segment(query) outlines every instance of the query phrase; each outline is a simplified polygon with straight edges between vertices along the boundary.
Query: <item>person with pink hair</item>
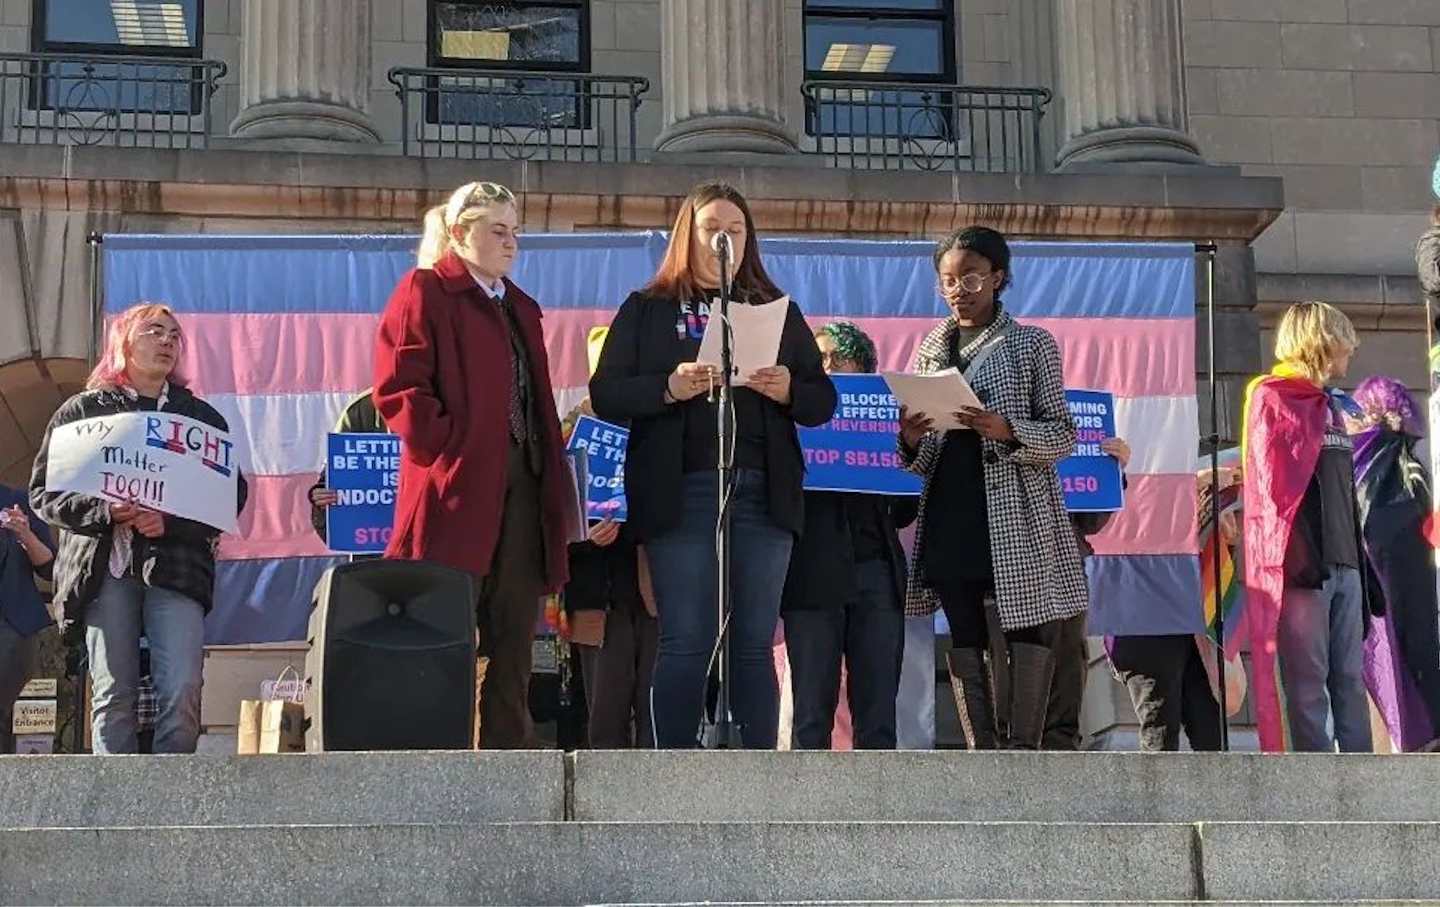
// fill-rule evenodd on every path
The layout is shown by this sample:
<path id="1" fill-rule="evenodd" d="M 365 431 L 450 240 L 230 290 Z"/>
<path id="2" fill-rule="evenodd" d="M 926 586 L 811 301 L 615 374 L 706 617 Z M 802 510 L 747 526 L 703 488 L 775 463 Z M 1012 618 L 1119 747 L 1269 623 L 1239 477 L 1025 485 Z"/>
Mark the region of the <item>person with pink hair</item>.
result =
<path id="1" fill-rule="evenodd" d="M 105 348 L 83 391 L 67 400 L 51 418 L 31 473 L 30 502 L 37 515 L 61 529 L 51 613 L 68 639 L 83 632 L 90 667 L 94 751 L 98 754 L 133 753 L 138 749 L 137 701 L 139 696 L 142 634 L 148 642 L 157 706 L 152 751 L 159 753 L 194 753 L 199 732 L 204 617 L 212 605 L 217 528 L 127 503 L 46 488 L 50 441 L 57 427 L 85 419 L 130 411 L 162 411 L 188 417 L 228 432 L 227 420 L 187 388 L 178 368 L 185 338 L 172 309 L 160 303 L 140 303 L 117 316 L 108 327 Z M 238 477 L 237 513 L 243 508 L 247 492 L 245 480 Z"/>

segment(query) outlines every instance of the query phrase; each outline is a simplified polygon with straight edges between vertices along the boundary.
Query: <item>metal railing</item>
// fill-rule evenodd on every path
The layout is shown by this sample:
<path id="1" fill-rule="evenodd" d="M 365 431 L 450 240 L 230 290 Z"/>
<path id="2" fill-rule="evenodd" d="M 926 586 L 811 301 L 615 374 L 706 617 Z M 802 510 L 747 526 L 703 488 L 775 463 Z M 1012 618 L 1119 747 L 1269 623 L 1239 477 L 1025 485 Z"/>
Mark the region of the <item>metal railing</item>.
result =
<path id="1" fill-rule="evenodd" d="M 212 98 L 228 68 L 223 62 L 212 60 L 93 54 L 17 53 L 0 53 L 0 142 L 42 145 L 102 145 L 150 148 L 205 148 L 211 131 Z"/>
<path id="2" fill-rule="evenodd" d="M 829 166 L 856 169 L 995 172 L 1036 172 L 1046 169 L 1041 157 L 1041 121 L 1052 94 L 1048 89 L 847 80 L 816 80 L 803 83 L 806 133 L 814 138 L 815 153 L 829 159 Z"/>
<path id="3" fill-rule="evenodd" d="M 477 69 L 396 67 L 387 74 L 401 101 L 403 148 L 405 156 L 491 160 L 586 161 L 636 161 L 638 111 L 650 84 L 643 77 Z"/>

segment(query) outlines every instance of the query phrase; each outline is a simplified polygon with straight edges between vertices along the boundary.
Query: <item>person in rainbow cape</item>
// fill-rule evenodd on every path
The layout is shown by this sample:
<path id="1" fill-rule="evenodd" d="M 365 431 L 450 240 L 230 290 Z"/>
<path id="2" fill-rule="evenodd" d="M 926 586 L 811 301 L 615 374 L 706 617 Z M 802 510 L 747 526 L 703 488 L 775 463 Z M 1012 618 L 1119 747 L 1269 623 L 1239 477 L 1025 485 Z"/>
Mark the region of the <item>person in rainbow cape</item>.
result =
<path id="1" fill-rule="evenodd" d="M 1252 651 L 1251 689 L 1262 751 L 1372 751 L 1369 705 L 1363 678 L 1363 643 L 1370 605 L 1380 607 L 1380 595 L 1370 596 L 1363 578 L 1368 572 L 1360 536 L 1351 439 L 1346 431 L 1339 395 L 1326 385 L 1344 376 L 1358 341 L 1352 324 L 1340 310 L 1319 301 L 1292 305 L 1283 316 L 1276 334 L 1274 370 L 1255 379 L 1247 389 L 1242 440 L 1245 613 Z"/>

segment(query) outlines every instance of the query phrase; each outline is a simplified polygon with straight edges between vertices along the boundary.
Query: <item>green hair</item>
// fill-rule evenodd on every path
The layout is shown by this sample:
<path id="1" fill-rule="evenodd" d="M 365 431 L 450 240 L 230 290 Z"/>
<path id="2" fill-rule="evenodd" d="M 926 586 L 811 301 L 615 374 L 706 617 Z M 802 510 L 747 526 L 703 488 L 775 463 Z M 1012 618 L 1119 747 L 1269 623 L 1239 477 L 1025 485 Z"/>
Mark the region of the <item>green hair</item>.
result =
<path id="1" fill-rule="evenodd" d="M 878 358 L 875 345 L 871 338 L 853 322 L 845 321 L 838 321 L 825 324 L 818 333 L 826 335 L 834 343 L 836 352 L 841 358 L 856 363 L 864 373 L 872 373 L 877 370 Z"/>

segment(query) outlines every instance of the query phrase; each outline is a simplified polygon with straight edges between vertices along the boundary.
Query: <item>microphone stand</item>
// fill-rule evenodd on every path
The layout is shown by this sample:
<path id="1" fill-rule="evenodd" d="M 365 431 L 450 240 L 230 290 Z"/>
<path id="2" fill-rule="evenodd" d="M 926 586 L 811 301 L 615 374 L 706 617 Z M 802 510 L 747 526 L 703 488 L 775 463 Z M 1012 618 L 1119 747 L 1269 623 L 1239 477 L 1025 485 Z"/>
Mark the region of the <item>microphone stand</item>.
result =
<path id="1" fill-rule="evenodd" d="M 719 749 L 737 749 L 741 747 L 739 724 L 735 722 L 731 708 L 730 644 L 729 619 L 732 609 L 731 556 L 731 497 L 734 481 L 733 456 L 736 430 L 733 400 L 733 334 L 729 317 L 732 288 L 730 271 L 733 252 L 728 236 L 723 237 L 716 246 L 720 277 L 718 306 L 721 329 L 721 370 L 717 413 L 718 463 L 718 517 L 716 531 L 716 553 L 718 568 L 717 596 L 718 666 L 719 687 L 711 747 Z M 712 310 L 712 319 L 718 314 Z"/>
<path id="2" fill-rule="evenodd" d="M 1217 689 L 1222 753 L 1230 750 L 1226 678 L 1226 649 L 1223 607 L 1223 591 L 1221 587 L 1221 545 L 1225 544 L 1220 528 L 1219 475 L 1219 458 L 1221 435 L 1219 426 L 1215 345 L 1215 312 L 1214 281 L 1217 246 L 1213 243 L 1200 243 L 1195 245 L 1197 253 L 1204 256 L 1208 341 L 1208 375 L 1210 420 L 1211 432 L 1206 440 L 1210 451 L 1210 510 L 1212 541 L 1213 604 L 1215 615 Z"/>

